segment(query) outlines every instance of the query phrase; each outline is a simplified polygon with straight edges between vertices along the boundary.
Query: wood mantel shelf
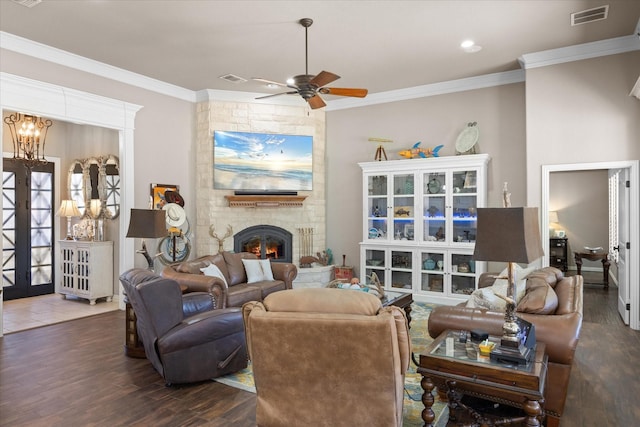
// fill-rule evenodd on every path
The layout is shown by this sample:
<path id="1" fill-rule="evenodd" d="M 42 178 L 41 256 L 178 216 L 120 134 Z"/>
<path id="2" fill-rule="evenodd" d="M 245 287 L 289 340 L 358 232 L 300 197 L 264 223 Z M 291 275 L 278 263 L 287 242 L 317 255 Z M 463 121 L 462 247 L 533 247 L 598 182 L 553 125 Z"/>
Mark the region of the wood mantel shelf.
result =
<path id="1" fill-rule="evenodd" d="M 259 207 L 299 207 L 303 206 L 303 203 L 307 196 L 291 196 L 269 195 L 228 195 L 224 197 L 228 200 L 229 207 L 252 207 L 254 208 Z"/>

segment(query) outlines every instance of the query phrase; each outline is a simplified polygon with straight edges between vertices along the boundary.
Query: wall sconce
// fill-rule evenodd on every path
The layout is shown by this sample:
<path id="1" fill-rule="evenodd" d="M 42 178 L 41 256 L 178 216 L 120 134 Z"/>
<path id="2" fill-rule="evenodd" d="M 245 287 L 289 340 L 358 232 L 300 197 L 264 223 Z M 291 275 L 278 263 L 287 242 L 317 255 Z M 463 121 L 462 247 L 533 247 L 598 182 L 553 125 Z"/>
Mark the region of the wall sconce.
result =
<path id="1" fill-rule="evenodd" d="M 63 200 L 59 209 L 55 215 L 62 217 L 67 217 L 67 233 L 66 240 L 73 240 L 71 229 L 71 217 L 80 217 L 81 215 L 79 210 L 75 201 L 71 200 Z"/>
<path id="2" fill-rule="evenodd" d="M 44 149 L 48 128 L 52 126 L 52 121 L 31 115 L 15 113 L 4 118 L 4 122 L 9 126 L 13 145 L 13 158 L 22 161 L 29 168 L 38 165 L 43 165 L 48 163 L 44 156 Z"/>

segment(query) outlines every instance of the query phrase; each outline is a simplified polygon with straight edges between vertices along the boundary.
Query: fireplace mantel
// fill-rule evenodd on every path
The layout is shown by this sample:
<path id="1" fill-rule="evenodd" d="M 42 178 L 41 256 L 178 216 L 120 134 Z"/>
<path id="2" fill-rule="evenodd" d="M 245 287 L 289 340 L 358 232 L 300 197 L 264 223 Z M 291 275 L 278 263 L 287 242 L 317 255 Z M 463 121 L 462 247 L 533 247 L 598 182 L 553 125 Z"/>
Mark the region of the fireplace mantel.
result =
<path id="1" fill-rule="evenodd" d="M 269 195 L 226 195 L 225 197 L 228 201 L 230 207 L 297 207 L 303 206 L 303 203 L 307 196 L 291 196 Z"/>

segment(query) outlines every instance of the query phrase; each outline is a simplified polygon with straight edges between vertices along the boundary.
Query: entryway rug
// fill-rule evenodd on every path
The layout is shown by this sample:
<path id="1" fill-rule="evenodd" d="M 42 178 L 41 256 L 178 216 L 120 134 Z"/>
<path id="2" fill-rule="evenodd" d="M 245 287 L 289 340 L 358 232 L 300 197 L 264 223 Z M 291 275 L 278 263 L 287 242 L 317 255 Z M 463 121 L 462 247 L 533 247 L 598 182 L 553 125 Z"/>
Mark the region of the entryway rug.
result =
<path id="1" fill-rule="evenodd" d="M 420 414 L 424 408 L 421 399 L 423 391 L 420 385 L 422 376 L 416 372 L 416 367 L 411 361 L 409 369 L 405 377 L 405 391 L 403 415 L 403 427 L 420 427 L 424 425 Z M 435 305 L 415 302 L 412 305 L 412 317 L 410 333 L 413 350 L 417 360 L 419 354 L 433 341 L 428 333 L 427 326 L 428 317 Z M 255 393 L 255 388 L 250 364 L 249 367 L 236 373 L 217 378 L 215 381 L 250 392 Z M 436 394 L 436 401 L 432 408 L 436 417 L 435 426 L 445 425 L 448 417 L 448 409 L 446 403 L 439 400 Z"/>

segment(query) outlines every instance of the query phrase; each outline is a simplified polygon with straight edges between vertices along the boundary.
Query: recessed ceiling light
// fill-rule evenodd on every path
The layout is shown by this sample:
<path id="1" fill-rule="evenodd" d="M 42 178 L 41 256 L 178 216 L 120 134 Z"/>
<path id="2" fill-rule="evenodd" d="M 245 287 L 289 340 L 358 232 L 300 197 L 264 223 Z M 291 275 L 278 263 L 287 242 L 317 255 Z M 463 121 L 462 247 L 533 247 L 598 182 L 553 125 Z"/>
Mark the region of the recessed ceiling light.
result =
<path id="1" fill-rule="evenodd" d="M 268 84 L 267 85 L 266 84 L 267 88 L 274 89 L 279 87 L 279 86 L 273 83 Z"/>
<path id="2" fill-rule="evenodd" d="M 465 52 L 470 53 L 474 53 L 479 51 L 483 48 L 482 47 L 478 45 L 472 40 L 464 40 L 460 45 L 460 46 Z"/>

